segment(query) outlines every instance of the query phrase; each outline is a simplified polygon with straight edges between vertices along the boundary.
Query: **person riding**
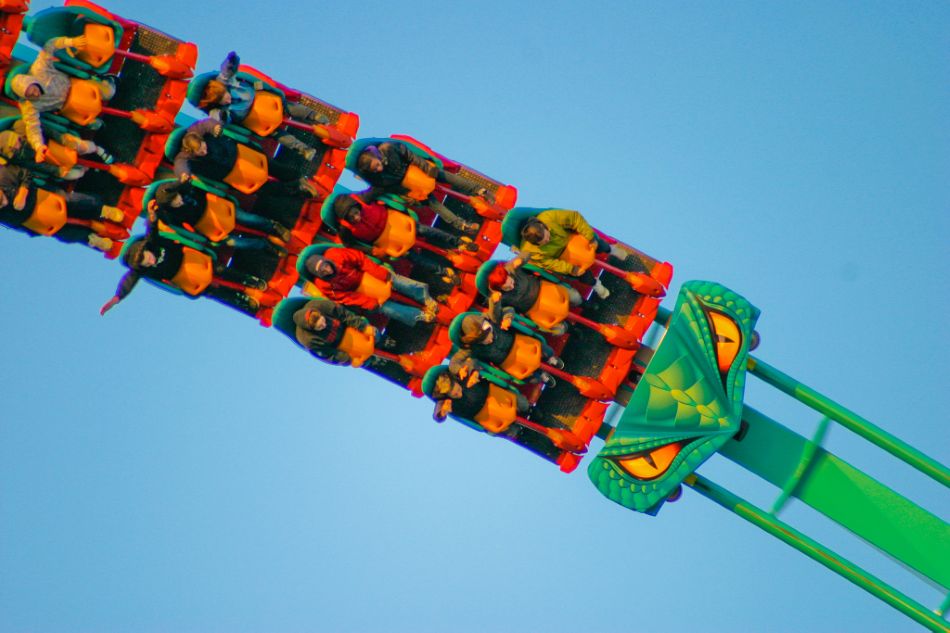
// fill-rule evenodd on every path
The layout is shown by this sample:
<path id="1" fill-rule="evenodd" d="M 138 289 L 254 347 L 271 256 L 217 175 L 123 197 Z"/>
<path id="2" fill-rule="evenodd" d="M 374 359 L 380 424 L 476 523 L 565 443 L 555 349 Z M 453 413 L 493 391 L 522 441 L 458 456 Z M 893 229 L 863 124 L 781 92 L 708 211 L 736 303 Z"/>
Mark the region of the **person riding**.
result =
<path id="1" fill-rule="evenodd" d="M 103 204 L 100 198 L 92 194 L 52 190 L 51 193 L 61 196 L 65 202 L 67 218 L 90 222 L 80 224 L 67 222 L 53 234 L 58 240 L 69 243 L 85 242 L 92 247 L 108 253 L 113 248 L 114 242 L 110 237 L 99 235 L 96 229 L 105 230 L 99 222 L 103 220 L 119 223 L 124 220 L 125 214 L 117 207 Z M 28 170 L 14 165 L 0 165 L 0 223 L 15 228 L 24 227 L 36 210 L 40 189 L 33 185 Z"/>
<path id="2" fill-rule="evenodd" d="M 473 421 L 485 406 L 491 395 L 492 384 L 487 380 L 481 380 L 476 376 L 470 376 L 465 380 L 461 380 L 452 374 L 448 367 L 437 368 L 434 380 L 427 395 L 436 403 L 433 418 L 441 423 L 450 415 Z M 525 416 L 530 410 L 531 404 L 524 395 L 511 389 L 507 389 L 514 397 L 516 415 Z M 503 428 L 492 429 L 492 432 L 502 432 Z"/>
<path id="3" fill-rule="evenodd" d="M 494 320 L 503 324 L 510 321 L 514 314 L 527 315 L 537 302 L 541 289 L 541 284 L 546 282 L 537 275 L 528 271 L 523 268 L 524 260 L 519 257 L 505 263 L 486 264 L 493 266 L 487 280 L 491 294 L 488 301 L 489 312 Z M 583 301 L 581 294 L 574 288 L 565 284 L 561 284 L 567 292 L 568 300 L 571 307 L 580 306 Z"/>
<path id="4" fill-rule="evenodd" d="M 461 318 L 460 327 L 459 348 L 450 359 L 449 368 L 457 376 L 464 378 L 473 372 L 478 371 L 478 361 L 501 369 L 516 344 L 516 334 L 501 327 L 499 323 L 492 321 L 486 314 L 467 314 Z M 564 364 L 551 347 L 539 336 L 534 336 L 540 343 L 542 357 L 547 364 L 557 369 L 563 368 Z M 533 382 L 539 381 L 551 387 L 555 384 L 554 378 L 539 368 L 528 379 Z"/>
<path id="5" fill-rule="evenodd" d="M 386 206 L 378 202 L 365 202 L 358 193 L 336 195 L 333 201 L 333 211 L 342 229 L 341 233 L 345 236 L 350 236 L 359 241 L 370 244 L 379 239 L 385 229 L 389 211 Z M 416 222 L 416 235 L 428 243 L 441 248 L 466 250 L 470 252 L 477 252 L 480 248 L 467 236 L 457 236 L 428 225 Z"/>
<path id="6" fill-rule="evenodd" d="M 430 297 L 427 285 L 400 275 L 378 264 L 358 250 L 345 247 L 331 247 L 320 253 L 305 255 L 301 272 L 305 279 L 312 282 L 322 295 L 345 306 L 350 306 L 369 311 L 379 311 L 388 317 L 410 326 L 420 322 L 427 323 L 435 320 L 439 305 Z M 390 298 L 382 300 L 361 290 L 364 286 L 364 276 L 368 276 L 383 284 L 391 285 L 392 290 L 423 305 L 422 309 L 395 301 Z"/>
<path id="7" fill-rule="evenodd" d="M 357 174 L 372 186 L 364 195 L 364 199 L 370 202 L 385 194 L 404 195 L 408 191 L 403 183 L 405 177 L 411 166 L 418 168 L 427 175 L 461 193 L 469 195 L 484 196 L 488 193 L 483 187 L 473 186 L 466 182 L 463 178 L 439 168 L 436 164 L 412 152 L 406 143 L 396 140 L 388 140 L 377 145 L 367 145 L 359 154 L 356 164 Z M 451 226 L 464 233 L 476 233 L 480 225 L 467 222 L 452 212 L 446 205 L 430 194 L 425 201 L 430 209 Z"/>
<path id="8" fill-rule="evenodd" d="M 155 206 L 154 212 L 156 217 L 167 224 L 175 226 L 194 226 L 199 222 L 206 211 L 207 203 L 207 192 L 193 184 L 190 180 L 183 182 L 175 180 L 170 180 L 161 184 L 156 188 L 154 196 Z M 291 239 L 291 231 L 277 221 L 244 211 L 238 207 L 235 211 L 235 218 L 238 223 L 248 228 L 255 229 L 274 236 L 285 242 Z"/>
<path id="9" fill-rule="evenodd" d="M 184 181 L 192 177 L 194 170 L 213 180 L 223 181 L 231 171 L 238 158 L 238 142 L 223 134 L 222 123 L 209 118 L 194 123 L 188 127 L 181 141 L 181 146 L 173 161 L 173 168 L 175 175 L 179 180 Z M 268 174 L 285 183 L 296 181 L 301 192 L 315 198 L 318 193 L 316 189 L 306 178 L 300 177 L 296 170 L 276 161 L 268 160 Z"/>
<path id="10" fill-rule="evenodd" d="M 527 219 L 520 231 L 521 242 L 516 251 L 530 263 L 538 267 L 558 274 L 578 277 L 585 284 L 592 285 L 595 293 L 602 299 L 608 298 L 610 291 L 588 271 L 581 271 L 579 267 L 559 258 L 567 247 L 570 240 L 574 235 L 581 235 L 595 248 L 597 253 L 609 253 L 621 261 L 625 260 L 627 255 L 623 250 L 609 243 L 597 234 L 579 212 L 570 210 L 550 209 L 541 212 Z"/>
<path id="11" fill-rule="evenodd" d="M 240 59 L 236 52 L 230 51 L 222 63 L 219 74 L 205 85 L 197 106 L 211 118 L 222 123 L 233 123 L 240 125 L 251 112 L 257 91 L 263 90 L 265 84 L 261 80 L 250 81 L 238 75 Z M 283 100 L 283 108 L 292 118 L 309 123 L 326 123 L 327 119 L 319 115 L 313 110 L 303 105 Z M 317 150 L 294 136 L 286 133 L 277 137 L 278 142 L 301 155 L 304 159 L 310 161 L 315 157 Z"/>
<path id="12" fill-rule="evenodd" d="M 87 173 L 88 168 L 81 165 L 58 165 L 47 150 L 44 162 L 38 164 L 35 159 L 36 155 L 25 137 L 25 125 L 22 119 L 18 119 L 11 128 L 0 132 L 0 164 L 9 164 L 23 167 L 33 172 L 68 181 L 77 180 Z M 108 152 L 91 140 L 84 139 L 72 134 L 65 133 L 59 135 L 54 140 L 79 155 L 95 154 L 106 164 L 112 164 L 115 160 Z"/>
<path id="13" fill-rule="evenodd" d="M 357 315 L 331 300 L 324 298 L 313 298 L 293 314 L 296 341 L 313 355 L 332 364 L 349 365 L 352 360 L 349 354 L 339 348 L 348 327 L 363 331 L 370 326 L 367 318 Z"/>
<path id="14" fill-rule="evenodd" d="M 102 306 L 99 314 L 103 315 L 130 294 L 142 277 L 166 283 L 178 276 L 185 261 L 185 246 L 171 235 L 160 232 L 155 221 L 149 221 L 145 236 L 133 239 L 125 246 L 122 261 L 130 269 L 120 280 L 114 296 Z M 261 306 L 257 300 L 243 292 L 212 283 L 200 293 L 254 316 Z M 267 290 L 267 282 L 259 277 L 219 263 L 214 269 L 214 276 L 222 280 L 257 290 Z M 268 242 L 249 238 L 235 239 L 234 247 L 238 250 L 250 252 L 274 252 L 275 247 Z"/>
<path id="15" fill-rule="evenodd" d="M 86 48 L 87 40 L 85 36 L 76 37 L 59 37 L 48 40 L 26 73 L 16 75 L 11 82 L 11 88 L 17 98 L 27 138 L 36 155 L 36 163 L 42 163 L 48 150 L 43 133 L 39 113 L 57 111 L 65 104 L 71 87 L 70 76 L 56 68 L 56 51 L 64 49 L 72 49 L 80 51 Z M 97 81 L 104 102 L 110 100 L 115 92 L 114 80 L 107 76 L 103 81 Z"/>

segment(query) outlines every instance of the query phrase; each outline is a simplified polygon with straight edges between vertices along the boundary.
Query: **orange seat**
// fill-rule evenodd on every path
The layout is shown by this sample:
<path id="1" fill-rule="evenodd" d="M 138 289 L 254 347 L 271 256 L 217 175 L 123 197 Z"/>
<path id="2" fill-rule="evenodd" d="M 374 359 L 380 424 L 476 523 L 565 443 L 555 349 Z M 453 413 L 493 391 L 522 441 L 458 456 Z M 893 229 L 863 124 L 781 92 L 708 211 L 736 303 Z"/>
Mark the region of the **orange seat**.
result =
<path id="1" fill-rule="evenodd" d="M 82 50 L 77 52 L 76 57 L 82 61 L 96 68 L 100 67 L 111 59 L 114 53 L 115 34 L 112 26 L 94 23 L 87 23 L 84 27 L 84 34 L 87 40 L 87 46 Z"/>
<path id="2" fill-rule="evenodd" d="M 512 348 L 508 355 L 502 363 L 500 368 L 518 380 L 523 380 L 535 372 L 540 366 L 542 358 L 542 350 L 540 341 L 532 336 L 520 334 L 515 334 Z"/>
<path id="3" fill-rule="evenodd" d="M 345 352 L 351 356 L 351 366 L 356 367 L 360 367 L 375 351 L 374 337 L 371 327 L 364 330 L 348 327 L 345 331 L 342 339 L 338 346 L 338 349 Z"/>
<path id="4" fill-rule="evenodd" d="M 240 192 L 246 194 L 252 194 L 262 187 L 266 183 L 268 176 L 268 165 L 266 156 L 255 149 L 242 144 L 237 144 L 237 157 L 230 173 L 224 178 L 224 182 Z"/>
<path id="5" fill-rule="evenodd" d="M 390 299 L 392 291 L 392 285 L 391 281 L 383 281 L 367 273 L 364 273 L 356 292 L 376 299 L 379 305 L 381 305 Z"/>
<path id="6" fill-rule="evenodd" d="M 596 245 L 588 240 L 583 236 L 579 234 L 573 234 L 569 240 L 564 250 L 558 258 L 580 268 L 579 274 L 582 274 L 588 270 L 593 263 L 596 257 Z"/>
<path id="7" fill-rule="evenodd" d="M 494 384 L 489 384 L 489 395 L 481 410 L 477 413 L 474 420 L 486 430 L 491 433 L 499 433 L 505 431 L 515 420 L 517 416 L 516 395 L 510 391 Z"/>
<path id="8" fill-rule="evenodd" d="M 386 224 L 381 235 L 374 244 L 375 250 L 393 258 L 402 257 L 416 242 L 416 221 L 409 215 L 389 209 Z"/>
<path id="9" fill-rule="evenodd" d="M 563 321 L 568 315 L 570 308 L 569 298 L 567 289 L 559 284 L 548 281 L 541 280 L 538 297 L 533 306 L 526 312 L 529 318 L 544 330 L 550 330 Z"/>
<path id="10" fill-rule="evenodd" d="M 257 91 L 249 113 L 240 123 L 245 128 L 262 137 L 271 135 L 282 123 L 284 117 L 283 102 L 279 95 L 265 91 Z"/>
<path id="11" fill-rule="evenodd" d="M 80 126 L 86 126 L 93 122 L 100 114 L 103 106 L 100 88 L 95 81 L 74 78 L 70 78 L 70 89 L 67 95 L 66 101 L 59 111 L 61 115 Z"/>
<path id="12" fill-rule="evenodd" d="M 226 238 L 233 230 L 235 226 L 235 216 L 236 212 L 234 203 L 227 199 L 208 193 L 206 197 L 207 201 L 204 215 L 195 223 L 195 229 L 212 241 L 217 242 Z"/>
<path id="13" fill-rule="evenodd" d="M 170 281 L 184 292 L 192 296 L 200 295 L 211 283 L 213 278 L 213 266 L 211 257 L 206 254 L 189 247 L 183 247 L 183 261 L 177 273 Z"/>
<path id="14" fill-rule="evenodd" d="M 426 200 L 435 189 L 436 185 L 436 180 L 427 174 L 421 169 L 415 165 L 410 165 L 405 175 L 401 184 L 409 192 L 404 195 L 410 198 L 419 201 Z"/>
<path id="15" fill-rule="evenodd" d="M 65 199 L 60 195 L 40 188 L 37 192 L 35 205 L 33 211 L 27 220 L 23 222 L 23 226 L 38 234 L 49 236 L 58 232 L 67 223 L 67 209 Z"/>
<path id="16" fill-rule="evenodd" d="M 54 165 L 60 168 L 60 173 L 65 175 L 77 162 L 78 158 L 78 154 L 76 150 L 65 146 L 58 142 L 53 140 L 47 140 L 47 146 L 48 150 L 44 162 Z"/>

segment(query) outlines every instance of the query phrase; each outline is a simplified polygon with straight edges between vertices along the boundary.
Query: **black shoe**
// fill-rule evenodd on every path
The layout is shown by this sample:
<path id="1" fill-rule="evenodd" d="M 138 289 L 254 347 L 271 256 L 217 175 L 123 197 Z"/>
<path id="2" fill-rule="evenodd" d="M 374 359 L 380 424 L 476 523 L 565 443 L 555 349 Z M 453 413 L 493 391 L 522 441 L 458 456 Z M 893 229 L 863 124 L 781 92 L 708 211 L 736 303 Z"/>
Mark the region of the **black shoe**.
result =
<path id="1" fill-rule="evenodd" d="M 564 364 L 563 360 L 556 356 L 552 356 L 547 360 L 547 364 L 557 369 L 564 369 Z"/>
<path id="2" fill-rule="evenodd" d="M 543 385 L 549 388 L 554 387 L 557 383 L 556 379 L 552 376 L 546 372 L 542 372 L 540 378 Z"/>
<path id="3" fill-rule="evenodd" d="M 380 347 L 385 350 L 390 350 L 394 349 L 398 346 L 398 342 L 396 339 L 386 336 L 381 342 Z"/>

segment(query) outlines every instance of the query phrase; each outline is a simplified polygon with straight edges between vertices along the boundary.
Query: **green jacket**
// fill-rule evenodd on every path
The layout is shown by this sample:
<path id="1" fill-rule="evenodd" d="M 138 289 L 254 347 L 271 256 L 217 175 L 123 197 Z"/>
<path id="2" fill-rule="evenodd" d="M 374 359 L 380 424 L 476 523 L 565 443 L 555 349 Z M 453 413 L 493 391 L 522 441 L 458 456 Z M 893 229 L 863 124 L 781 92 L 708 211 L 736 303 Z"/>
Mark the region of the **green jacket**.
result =
<path id="1" fill-rule="evenodd" d="M 569 263 L 559 259 L 572 235 L 577 233 L 583 236 L 591 242 L 595 241 L 595 232 L 579 212 L 570 210 L 551 209 L 542 212 L 535 216 L 547 226 L 551 233 L 551 240 L 541 246 L 534 245 L 527 241 L 522 241 L 518 250 L 531 264 L 552 272 L 570 275 L 573 267 Z"/>

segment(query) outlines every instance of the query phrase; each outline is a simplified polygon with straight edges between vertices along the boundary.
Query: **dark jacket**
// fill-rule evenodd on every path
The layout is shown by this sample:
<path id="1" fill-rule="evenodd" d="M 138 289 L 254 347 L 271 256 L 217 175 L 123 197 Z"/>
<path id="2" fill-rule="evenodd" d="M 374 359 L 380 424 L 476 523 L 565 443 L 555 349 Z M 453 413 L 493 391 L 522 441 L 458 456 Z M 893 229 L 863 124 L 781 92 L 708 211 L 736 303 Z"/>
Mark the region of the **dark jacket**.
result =
<path id="1" fill-rule="evenodd" d="M 369 324 L 365 318 L 358 316 L 331 300 L 322 298 L 316 298 L 309 301 L 296 312 L 293 317 L 296 328 L 295 333 L 297 341 L 314 355 L 331 362 L 348 362 L 350 357 L 344 352 L 337 351 L 337 347 L 342 340 L 347 328 L 361 329 Z M 327 324 L 323 330 L 317 331 L 311 330 L 307 324 L 306 315 L 310 310 L 315 310 L 325 317 Z"/>
<path id="2" fill-rule="evenodd" d="M 198 156 L 183 148 L 179 151 L 174 160 L 174 172 L 177 177 L 195 172 L 208 178 L 221 181 L 229 174 L 237 159 L 237 144 L 234 140 L 223 135 L 215 137 L 212 130 L 221 123 L 211 119 L 205 119 L 192 124 L 187 131 L 199 134 L 207 145 L 208 150 L 206 155 Z"/>
<path id="3" fill-rule="evenodd" d="M 482 380 L 471 387 L 463 387 L 462 396 L 457 399 L 452 399 L 452 407 L 451 414 L 470 420 L 474 421 L 475 416 L 479 413 L 484 406 L 489 396 L 489 382 Z"/>
<path id="4" fill-rule="evenodd" d="M 389 193 L 402 194 L 407 190 L 402 187 L 402 182 L 410 166 L 415 165 L 434 178 L 438 176 L 438 169 L 433 163 L 412 152 L 406 144 L 399 141 L 388 141 L 378 145 L 383 165 L 383 171 L 376 173 L 359 171 L 359 175 L 377 190 L 373 193 Z"/>
<path id="5" fill-rule="evenodd" d="M 207 193 L 203 190 L 196 187 L 189 182 L 181 183 L 175 181 L 161 184 L 157 189 L 180 194 L 183 200 L 182 206 L 174 207 L 169 204 L 165 205 L 159 204 L 156 217 L 167 224 L 179 226 L 186 224 L 193 226 L 199 221 L 204 214 L 207 204 Z"/>
<path id="6" fill-rule="evenodd" d="M 150 224 L 146 233 L 144 249 L 153 253 L 157 260 L 155 266 L 132 269 L 125 274 L 120 281 L 115 294 L 120 300 L 125 298 L 134 288 L 142 276 L 159 281 L 171 280 L 178 272 L 184 259 L 184 248 L 181 244 L 160 235 L 156 227 Z"/>
<path id="7" fill-rule="evenodd" d="M 514 286 L 510 291 L 502 292 L 499 304 L 502 309 L 508 307 L 521 314 L 525 314 L 534 306 L 540 292 L 541 279 L 536 275 L 517 267 L 514 272 Z"/>

